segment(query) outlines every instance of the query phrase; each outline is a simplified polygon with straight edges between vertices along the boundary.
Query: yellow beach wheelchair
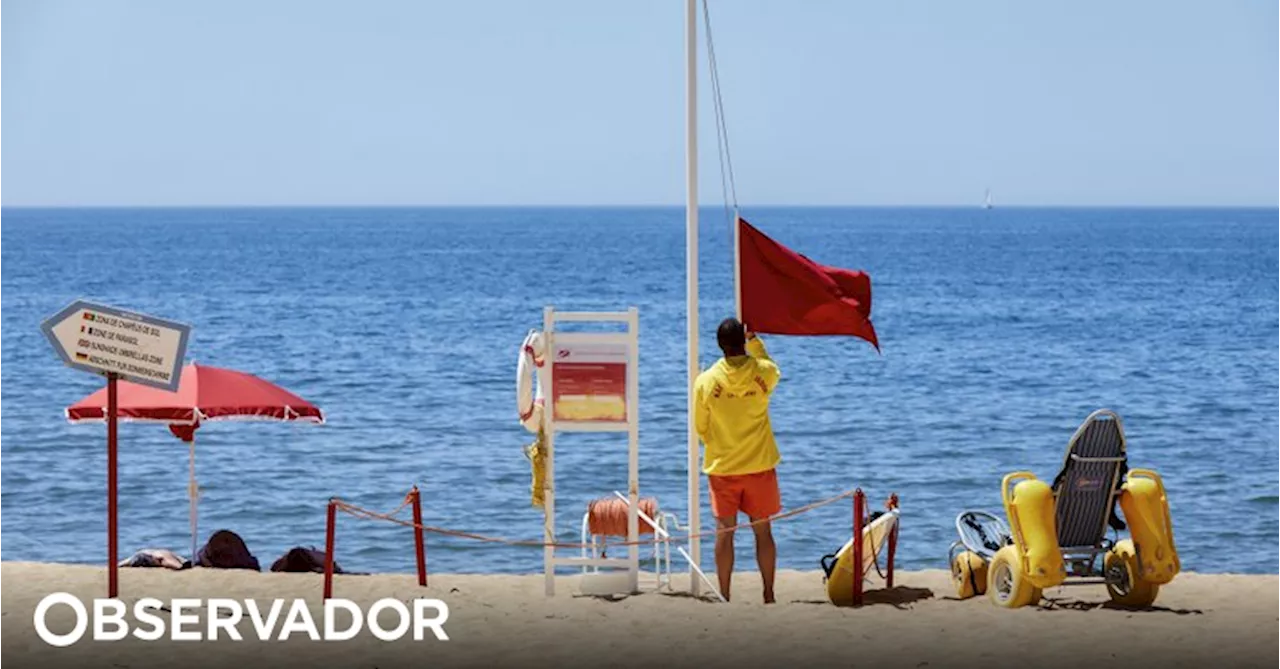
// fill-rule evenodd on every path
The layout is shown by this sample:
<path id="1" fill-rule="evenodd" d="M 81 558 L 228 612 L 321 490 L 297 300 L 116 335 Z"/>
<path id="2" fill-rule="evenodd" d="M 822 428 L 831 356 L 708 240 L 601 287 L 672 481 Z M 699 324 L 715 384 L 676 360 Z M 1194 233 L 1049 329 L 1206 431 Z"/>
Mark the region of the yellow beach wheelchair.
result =
<path id="1" fill-rule="evenodd" d="M 987 587 L 987 566 L 1001 548 L 1012 543 L 1009 529 L 1003 520 L 993 514 L 981 511 L 966 511 L 956 518 L 956 527 L 961 539 L 952 544 L 949 551 L 948 561 L 951 566 L 952 580 L 958 597 L 964 599 L 985 594 Z"/>
<path id="2" fill-rule="evenodd" d="M 1008 520 L 1009 536 L 996 539 L 1005 542 L 987 559 L 971 537 L 960 531 L 964 553 L 952 552 L 952 572 L 973 570 L 971 554 L 983 559 L 986 573 L 986 594 L 1000 607 L 1015 608 L 1038 602 L 1044 589 L 1064 585 L 1105 584 L 1112 601 L 1126 607 L 1148 607 L 1155 601 L 1160 586 L 1171 581 L 1180 570 L 1164 484 L 1156 472 L 1144 469 L 1127 470 L 1125 437 L 1119 416 L 1107 409 L 1093 412 L 1077 430 L 1068 445 L 1064 465 L 1052 486 L 1024 470 L 1004 476 L 1000 493 Z M 1118 540 L 1106 536 L 1109 525 L 1118 532 L 1127 522 L 1130 538 Z M 970 596 L 982 593 L 966 590 L 958 583 L 957 593 Z M 1114 513 L 1117 501 L 1124 517 L 1123 523 Z"/>

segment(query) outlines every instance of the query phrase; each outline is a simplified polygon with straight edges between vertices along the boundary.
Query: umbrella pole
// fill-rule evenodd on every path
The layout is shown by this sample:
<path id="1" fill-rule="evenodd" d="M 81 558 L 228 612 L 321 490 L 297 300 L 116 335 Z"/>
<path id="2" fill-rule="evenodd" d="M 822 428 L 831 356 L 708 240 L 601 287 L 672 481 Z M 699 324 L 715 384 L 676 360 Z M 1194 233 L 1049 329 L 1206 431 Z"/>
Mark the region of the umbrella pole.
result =
<path id="1" fill-rule="evenodd" d="M 195 469 L 195 446 L 193 433 L 189 446 L 189 482 L 188 486 L 191 542 L 191 561 L 194 567 L 196 563 L 197 539 L 198 535 L 197 524 L 198 487 L 196 482 Z"/>
<path id="2" fill-rule="evenodd" d="M 108 479 L 107 483 L 108 531 L 108 598 L 115 599 L 118 595 L 117 513 L 117 445 L 118 403 L 117 374 L 113 372 L 107 374 L 107 432 L 108 442 L 107 459 Z"/>

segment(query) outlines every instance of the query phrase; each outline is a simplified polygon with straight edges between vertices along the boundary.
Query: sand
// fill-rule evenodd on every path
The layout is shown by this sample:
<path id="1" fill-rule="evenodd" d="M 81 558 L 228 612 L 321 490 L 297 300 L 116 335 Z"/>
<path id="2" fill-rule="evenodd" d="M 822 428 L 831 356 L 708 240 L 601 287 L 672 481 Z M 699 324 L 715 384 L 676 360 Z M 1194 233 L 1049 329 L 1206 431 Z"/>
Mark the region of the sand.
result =
<path id="1" fill-rule="evenodd" d="M 1040 606 L 1016 610 L 1001 610 L 983 598 L 953 600 L 945 571 L 899 572 L 895 590 L 872 592 L 869 606 L 840 610 L 825 602 L 820 573 L 781 571 L 777 587 L 778 605 L 759 604 L 759 574 L 743 573 L 735 578 L 735 602 L 725 605 L 681 595 L 647 593 L 614 601 L 573 595 L 579 581 L 573 575 L 559 579 L 560 596 L 547 599 L 538 575 L 432 575 L 428 589 L 419 588 L 411 575 L 338 576 L 335 594 L 367 605 L 380 598 L 436 597 L 449 604 L 448 641 L 403 639 L 385 643 L 364 632 L 350 642 L 316 642 L 299 635 L 283 642 L 259 642 L 249 621 L 240 624 L 247 640 L 206 642 L 81 641 L 65 648 L 48 647 L 34 632 L 33 613 L 37 602 L 50 592 L 67 591 L 87 601 L 104 594 L 105 570 L 97 567 L 7 562 L 0 565 L 3 616 L 2 651 L 8 667 L 276 667 L 619 666 L 680 667 L 686 666 L 1085 667 L 1104 662 L 1110 667 L 1275 667 L 1278 655 L 1278 576 L 1183 574 L 1163 589 L 1155 609 L 1134 611 L 1111 608 L 1102 585 L 1051 589 Z M 313 574 L 279 574 L 197 569 L 179 572 L 150 569 L 121 569 L 121 597 L 130 607 L 139 597 L 257 599 L 265 609 L 270 598 L 306 598 L 319 620 L 322 576 Z M 48 619 L 54 632 L 69 631 L 72 617 L 67 607 L 57 607 Z"/>

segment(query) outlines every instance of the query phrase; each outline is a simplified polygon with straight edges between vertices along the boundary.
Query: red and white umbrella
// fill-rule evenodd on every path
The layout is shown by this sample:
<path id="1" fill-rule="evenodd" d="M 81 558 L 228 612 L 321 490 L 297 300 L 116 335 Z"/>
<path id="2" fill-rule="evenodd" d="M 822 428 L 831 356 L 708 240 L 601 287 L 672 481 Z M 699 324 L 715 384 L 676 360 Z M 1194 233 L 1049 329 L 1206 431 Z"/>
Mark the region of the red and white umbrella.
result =
<path id="1" fill-rule="evenodd" d="M 279 386 L 247 373 L 192 363 L 184 367 L 178 390 L 173 392 L 123 381 L 119 382 L 117 416 L 119 420 L 166 423 L 174 435 L 189 444 L 189 493 L 192 542 L 191 560 L 196 559 L 198 488 L 195 475 L 195 432 L 203 422 L 214 420 L 254 420 L 324 422 L 323 412 L 319 408 Z M 66 409 L 66 416 L 72 423 L 105 422 L 107 411 L 107 391 L 104 387 Z"/>

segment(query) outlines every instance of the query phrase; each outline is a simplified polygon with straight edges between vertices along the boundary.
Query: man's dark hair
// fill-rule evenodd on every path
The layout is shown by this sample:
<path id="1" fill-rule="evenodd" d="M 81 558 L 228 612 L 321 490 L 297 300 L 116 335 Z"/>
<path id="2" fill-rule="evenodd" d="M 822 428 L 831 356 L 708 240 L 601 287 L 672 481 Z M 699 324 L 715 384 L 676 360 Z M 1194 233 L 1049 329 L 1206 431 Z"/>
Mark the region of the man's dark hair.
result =
<path id="1" fill-rule="evenodd" d="M 740 355 L 744 353 L 746 340 L 744 326 L 737 318 L 727 318 L 720 323 L 717 330 L 717 341 L 722 351 L 727 355 Z"/>

